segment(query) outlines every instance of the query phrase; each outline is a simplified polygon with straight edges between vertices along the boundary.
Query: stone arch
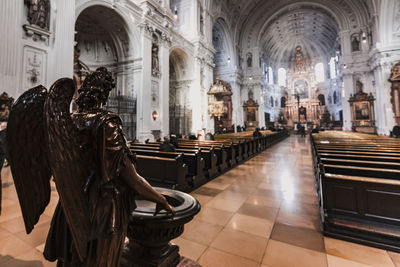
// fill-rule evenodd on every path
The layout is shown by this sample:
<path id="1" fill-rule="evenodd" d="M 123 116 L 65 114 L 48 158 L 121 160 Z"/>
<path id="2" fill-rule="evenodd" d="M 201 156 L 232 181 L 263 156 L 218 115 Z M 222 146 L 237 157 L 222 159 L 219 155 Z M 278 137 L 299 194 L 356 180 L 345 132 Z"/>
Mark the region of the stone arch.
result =
<path id="1" fill-rule="evenodd" d="M 212 32 L 213 44 L 216 51 L 214 58 L 215 65 L 214 72 L 214 78 L 217 72 L 219 73 L 222 79 L 224 79 L 224 74 L 228 72 L 236 65 L 237 61 L 234 55 L 233 43 L 230 32 L 225 20 L 220 17 L 214 23 Z"/>
<path id="2" fill-rule="evenodd" d="M 131 51 L 133 50 L 127 21 L 114 9 L 112 9 L 101 1 L 93 1 L 103 3 L 98 5 L 91 5 L 79 11 L 75 24 L 75 40 L 76 44 L 75 49 L 80 53 L 79 61 L 85 65 L 90 71 L 94 71 L 99 67 L 103 66 L 113 73 L 113 78 L 115 79 L 116 87 L 110 94 L 110 98 L 106 106 L 106 108 L 119 114 L 123 121 L 124 130 L 129 139 L 133 139 L 136 134 L 136 104 L 133 77 L 133 64 L 131 61 L 132 55 Z"/>
<path id="3" fill-rule="evenodd" d="M 92 0 L 90 1 L 78 0 L 76 5 L 75 14 L 75 22 L 81 14 L 83 12 L 89 8 L 95 6 L 101 6 L 110 9 L 114 13 L 118 14 L 122 18 L 123 24 L 124 29 L 128 35 L 129 39 L 129 43 L 131 44 L 132 48 L 130 56 L 137 58 L 141 57 L 140 50 L 141 52 L 141 44 L 139 31 L 141 30 L 138 27 L 139 22 L 135 21 L 135 20 L 131 15 L 125 6 L 121 6 L 120 4 L 111 3 L 110 1 L 100 0 Z"/>
<path id="4" fill-rule="evenodd" d="M 376 34 L 378 35 L 377 41 L 379 41 L 384 44 L 388 44 L 397 39 L 396 41 L 400 41 L 400 3 L 397 1 L 381 1 L 379 8 L 379 21 Z M 396 35 L 398 36 L 396 39 Z"/>

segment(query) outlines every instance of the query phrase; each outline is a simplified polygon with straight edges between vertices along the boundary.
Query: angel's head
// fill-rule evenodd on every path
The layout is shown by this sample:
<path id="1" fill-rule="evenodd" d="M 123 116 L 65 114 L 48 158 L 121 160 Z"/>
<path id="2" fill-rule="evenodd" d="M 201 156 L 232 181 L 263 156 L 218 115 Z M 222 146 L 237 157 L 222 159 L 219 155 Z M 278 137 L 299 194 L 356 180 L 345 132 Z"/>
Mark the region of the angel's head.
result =
<path id="1" fill-rule="evenodd" d="M 87 76 L 82 86 L 78 91 L 79 95 L 76 101 L 80 111 L 89 110 L 99 108 L 103 105 L 105 105 L 108 99 L 110 91 L 115 87 L 115 84 L 111 73 L 104 67 L 100 67 L 95 71 Z"/>

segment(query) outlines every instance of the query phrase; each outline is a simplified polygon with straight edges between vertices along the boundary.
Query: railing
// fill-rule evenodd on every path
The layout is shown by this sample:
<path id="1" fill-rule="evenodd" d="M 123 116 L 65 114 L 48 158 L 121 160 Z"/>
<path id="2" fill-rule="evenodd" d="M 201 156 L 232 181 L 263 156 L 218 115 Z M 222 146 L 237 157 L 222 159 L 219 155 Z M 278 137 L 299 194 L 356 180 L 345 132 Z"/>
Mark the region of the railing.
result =
<path id="1" fill-rule="evenodd" d="M 136 126 L 137 102 L 135 98 L 126 96 L 117 95 L 110 97 L 105 107 L 108 110 L 114 112 L 120 116 L 123 123 L 123 129 L 126 136 L 128 140 L 134 140 L 136 137 Z"/>

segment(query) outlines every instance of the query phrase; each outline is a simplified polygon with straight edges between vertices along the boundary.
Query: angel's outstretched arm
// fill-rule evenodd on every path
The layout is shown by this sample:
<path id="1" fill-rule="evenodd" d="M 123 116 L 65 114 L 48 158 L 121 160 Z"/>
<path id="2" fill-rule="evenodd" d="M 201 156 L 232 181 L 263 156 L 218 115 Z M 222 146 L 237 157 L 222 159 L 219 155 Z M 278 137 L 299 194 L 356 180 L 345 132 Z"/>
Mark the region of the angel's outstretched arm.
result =
<path id="1" fill-rule="evenodd" d="M 158 192 L 142 177 L 137 173 L 135 168 L 133 164 L 128 160 L 125 166 L 126 167 L 122 169 L 121 174 L 122 179 L 134 190 L 145 199 L 161 204 L 166 210 L 172 212 L 173 214 L 175 213 L 171 206 L 168 203 L 165 197 Z"/>
<path id="2" fill-rule="evenodd" d="M 129 156 L 130 152 L 126 144 L 126 140 L 123 133 L 120 119 L 113 118 L 104 124 L 103 139 L 105 143 L 104 156 L 103 154 L 104 173 L 105 177 L 113 177 L 119 168 L 119 177 L 133 190 L 146 199 L 158 203 L 156 211 L 158 212 L 162 207 L 171 212 L 174 213 L 173 209 L 169 205 L 165 197 L 158 192 L 142 177 L 138 174 Z"/>

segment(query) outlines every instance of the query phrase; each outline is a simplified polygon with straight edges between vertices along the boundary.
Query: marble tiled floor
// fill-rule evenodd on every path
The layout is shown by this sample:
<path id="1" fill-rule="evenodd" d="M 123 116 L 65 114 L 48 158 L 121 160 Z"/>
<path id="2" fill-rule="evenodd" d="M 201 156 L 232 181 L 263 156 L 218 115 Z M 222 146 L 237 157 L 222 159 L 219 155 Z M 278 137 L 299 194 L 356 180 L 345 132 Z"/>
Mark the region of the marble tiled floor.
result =
<path id="1" fill-rule="evenodd" d="M 272 267 L 338 267 L 385 266 L 400 267 L 400 254 L 390 252 L 334 239 L 322 237 L 317 210 L 310 150 L 308 139 L 293 136 L 270 148 L 252 159 L 215 179 L 192 193 L 202 203 L 202 209 L 192 222 L 186 225 L 184 235 L 173 241 L 180 246 L 181 254 L 198 262 L 205 267 L 267 266 Z M 45 261 L 41 255 L 52 214 L 58 198 L 56 192 L 52 191 L 52 201 L 31 235 L 26 236 L 14 186 L 10 185 L 3 190 L 3 212 L 0 218 L 0 266 L 28 266 L 39 267 L 56 265 Z M 11 183 L 9 168 L 5 168 L 2 173 L 3 183 Z"/>

